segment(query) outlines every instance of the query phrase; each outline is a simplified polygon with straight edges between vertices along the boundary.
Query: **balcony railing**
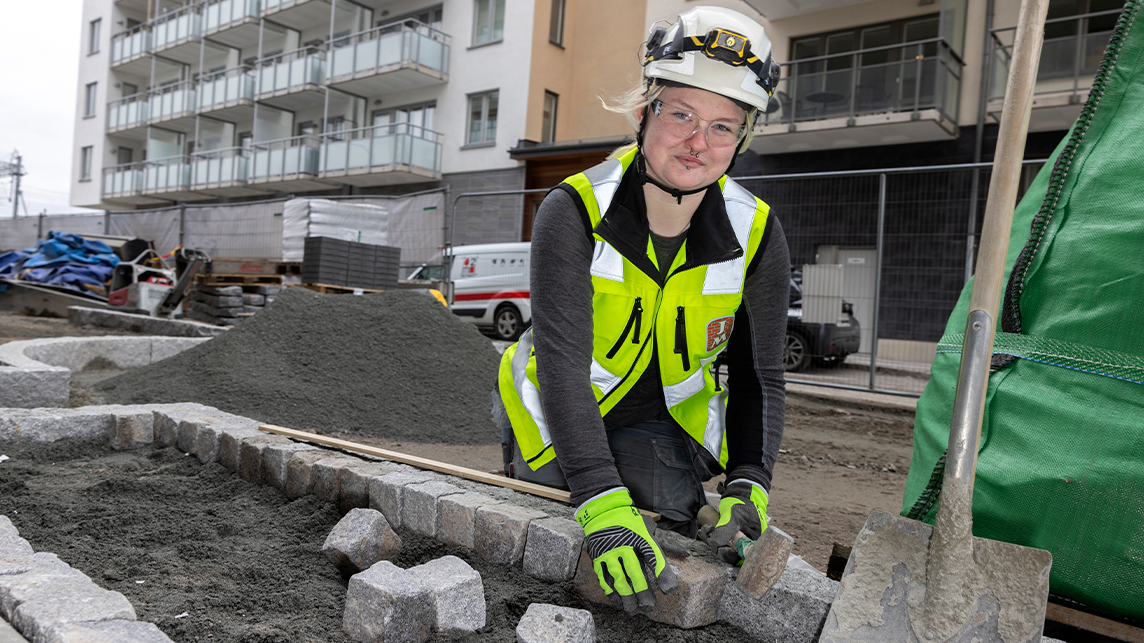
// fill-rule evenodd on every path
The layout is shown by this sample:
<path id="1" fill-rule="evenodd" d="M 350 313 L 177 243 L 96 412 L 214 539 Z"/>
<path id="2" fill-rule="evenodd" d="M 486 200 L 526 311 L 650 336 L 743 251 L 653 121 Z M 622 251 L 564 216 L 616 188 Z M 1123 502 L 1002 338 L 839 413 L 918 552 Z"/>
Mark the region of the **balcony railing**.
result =
<path id="1" fill-rule="evenodd" d="M 435 173 L 440 172 L 441 158 L 441 134 L 409 123 L 395 123 L 325 134 L 324 139 L 321 170 L 325 174 L 346 174 L 356 170 L 366 170 L 373 168 L 393 170 L 395 165 L 422 169 Z"/>
<path id="2" fill-rule="evenodd" d="M 190 80 L 160 87 L 149 92 L 149 118 L 151 122 L 162 121 L 187 116 L 193 116 L 195 108 L 195 90 Z"/>
<path id="3" fill-rule="evenodd" d="M 962 61 L 943 39 L 929 39 L 913 42 L 798 60 L 782 65 L 783 72 L 767 112 L 760 121 L 765 124 L 786 123 L 894 112 L 915 112 L 925 109 L 937 109 L 953 122 L 957 122 Z"/>
<path id="4" fill-rule="evenodd" d="M 106 198 L 122 198 L 140 195 L 144 183 L 143 178 L 143 163 L 130 163 L 103 168 L 102 196 Z"/>
<path id="5" fill-rule="evenodd" d="M 387 67 L 404 64 L 418 65 L 444 74 L 448 74 L 449 36 L 418 21 L 410 19 L 333 40 L 332 45 L 331 76 L 335 78 L 370 71 L 380 71 Z"/>
<path id="6" fill-rule="evenodd" d="M 147 94 L 138 93 L 108 103 L 107 127 L 108 131 L 122 130 L 145 125 L 149 117 L 149 100 Z"/>
<path id="7" fill-rule="evenodd" d="M 143 194 L 169 192 L 189 189 L 191 165 L 187 156 L 176 156 L 142 162 L 143 168 L 144 182 L 142 188 Z"/>
<path id="8" fill-rule="evenodd" d="M 1093 30 L 1092 18 L 1105 18 L 1103 22 L 1114 21 L 1120 9 L 1054 19 L 1046 20 L 1046 29 L 1050 34 L 1054 30 L 1073 28 L 1075 35 L 1059 37 L 1046 37 L 1043 43 L 1034 91 L 1038 95 L 1067 92 L 1075 95 L 1090 88 L 1113 30 Z M 989 99 L 1002 99 L 1005 93 L 1016 27 L 993 29 L 990 86 Z"/>
<path id="9" fill-rule="evenodd" d="M 240 66 L 223 70 L 201 77 L 197 85 L 198 97 L 198 107 L 200 111 L 205 111 L 242 100 L 253 100 L 255 78 L 252 69 L 248 66 Z"/>
<path id="10" fill-rule="evenodd" d="M 152 34 L 147 24 L 141 24 L 114 35 L 111 40 L 111 64 L 114 65 L 121 61 L 129 59 L 141 54 L 148 53 L 152 50 Z"/>
<path id="11" fill-rule="evenodd" d="M 154 50 L 158 51 L 176 44 L 184 40 L 201 36 L 202 30 L 202 6 L 197 4 L 189 4 L 177 10 L 166 13 L 152 20 L 154 39 Z"/>
<path id="12" fill-rule="evenodd" d="M 250 150 L 240 147 L 234 147 L 195 153 L 191 156 L 192 162 L 192 170 L 191 185 L 193 189 L 202 189 L 214 186 L 224 186 L 236 184 L 245 184 L 249 167 Z"/>
<path id="13" fill-rule="evenodd" d="M 317 175 L 320 155 L 320 140 L 318 136 L 305 135 L 253 144 L 253 170 L 249 177 L 254 180 L 281 180 L 299 175 Z"/>
<path id="14" fill-rule="evenodd" d="M 207 34 L 223 28 L 232 23 L 240 22 L 248 18 L 255 19 L 260 18 L 260 0 L 208 0 L 203 12 L 204 22 L 204 28 Z"/>
<path id="15" fill-rule="evenodd" d="M 266 13 L 304 4 L 310 0 L 262 0 L 263 12 Z"/>
<path id="16" fill-rule="evenodd" d="M 321 85 L 325 83 L 326 52 L 315 47 L 306 47 L 281 54 L 258 62 L 259 72 L 259 95 L 303 87 L 308 84 Z"/>

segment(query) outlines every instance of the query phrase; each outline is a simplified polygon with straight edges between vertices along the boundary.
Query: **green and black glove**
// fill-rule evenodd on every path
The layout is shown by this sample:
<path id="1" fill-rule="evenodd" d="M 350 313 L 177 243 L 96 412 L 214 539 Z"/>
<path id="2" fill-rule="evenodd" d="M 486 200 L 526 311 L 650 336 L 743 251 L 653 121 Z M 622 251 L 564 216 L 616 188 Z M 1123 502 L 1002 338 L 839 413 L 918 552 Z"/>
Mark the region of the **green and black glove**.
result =
<path id="1" fill-rule="evenodd" d="M 762 486 L 749 480 L 740 478 L 729 482 L 725 485 L 719 505 L 720 517 L 708 539 L 709 544 L 717 544 L 721 546 L 733 546 L 732 540 L 737 532 L 742 532 L 747 538 L 758 540 L 767 525 L 766 512 L 769 496 Z"/>
<path id="2" fill-rule="evenodd" d="M 677 588 L 678 582 L 661 549 L 651 536 L 642 517 L 633 505 L 628 490 L 622 486 L 594 496 L 576 511 L 575 518 L 584 529 L 588 551 L 601 587 L 606 595 L 618 594 L 626 611 L 631 612 L 638 608 L 655 606 L 655 598 L 649 587 L 649 581 L 655 584 L 665 594 Z"/>

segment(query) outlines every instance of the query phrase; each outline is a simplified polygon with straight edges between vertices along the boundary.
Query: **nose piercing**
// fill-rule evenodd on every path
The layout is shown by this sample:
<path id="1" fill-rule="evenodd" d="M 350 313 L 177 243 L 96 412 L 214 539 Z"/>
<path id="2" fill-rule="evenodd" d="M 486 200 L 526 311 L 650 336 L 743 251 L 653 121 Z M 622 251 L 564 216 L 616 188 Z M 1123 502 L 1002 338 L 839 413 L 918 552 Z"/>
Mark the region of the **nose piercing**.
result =
<path id="1" fill-rule="evenodd" d="M 689 154 L 693 156 L 697 159 L 699 158 L 700 154 L 700 152 L 695 152 L 691 147 L 689 153 Z"/>

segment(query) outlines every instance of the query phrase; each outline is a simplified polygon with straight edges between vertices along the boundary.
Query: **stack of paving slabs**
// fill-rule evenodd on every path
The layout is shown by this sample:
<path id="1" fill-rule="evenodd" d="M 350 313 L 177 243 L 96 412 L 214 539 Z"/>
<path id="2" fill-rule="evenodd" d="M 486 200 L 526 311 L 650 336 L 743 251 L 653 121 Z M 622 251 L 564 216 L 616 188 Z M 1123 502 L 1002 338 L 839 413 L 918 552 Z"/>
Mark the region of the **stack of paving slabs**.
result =
<path id="1" fill-rule="evenodd" d="M 376 290 L 396 289 L 397 283 L 400 251 L 399 247 L 373 245 L 326 237 L 306 237 L 304 245 L 304 257 L 302 267 L 302 283 Z"/>
<path id="2" fill-rule="evenodd" d="M 974 536 L 1049 550 L 1052 554 L 1050 594 L 1094 612 L 1144 624 L 1144 372 L 1144 280 L 1141 259 L 1144 235 L 1144 108 L 1144 21 L 1139 17 L 1141 0 L 1127 0 L 1079 118 L 1015 209 L 1006 263 L 1007 286 L 1002 298 L 983 418 L 972 505 Z M 904 498 L 903 515 L 932 522 L 937 507 L 942 456 L 947 443 L 971 285 L 967 285 L 939 342 L 928 385 L 917 405 L 913 453 Z"/>
<path id="3" fill-rule="evenodd" d="M 183 304 L 185 318 L 218 325 L 235 325 L 260 311 L 276 297 L 282 288 L 278 285 L 258 284 L 211 286 L 195 283 Z"/>

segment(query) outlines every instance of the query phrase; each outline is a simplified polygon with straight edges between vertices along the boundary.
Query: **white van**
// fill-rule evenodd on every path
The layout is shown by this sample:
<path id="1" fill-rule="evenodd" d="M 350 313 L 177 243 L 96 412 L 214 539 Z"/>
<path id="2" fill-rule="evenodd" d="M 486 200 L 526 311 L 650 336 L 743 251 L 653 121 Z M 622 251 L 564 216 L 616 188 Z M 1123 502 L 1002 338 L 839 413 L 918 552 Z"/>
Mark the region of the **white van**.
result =
<path id="1" fill-rule="evenodd" d="M 449 279 L 452 283 L 451 309 L 454 314 L 465 317 L 484 329 L 491 329 L 495 338 L 514 342 L 531 322 L 530 292 L 529 285 L 530 242 L 516 242 L 449 247 L 444 251 L 449 267 Z"/>

